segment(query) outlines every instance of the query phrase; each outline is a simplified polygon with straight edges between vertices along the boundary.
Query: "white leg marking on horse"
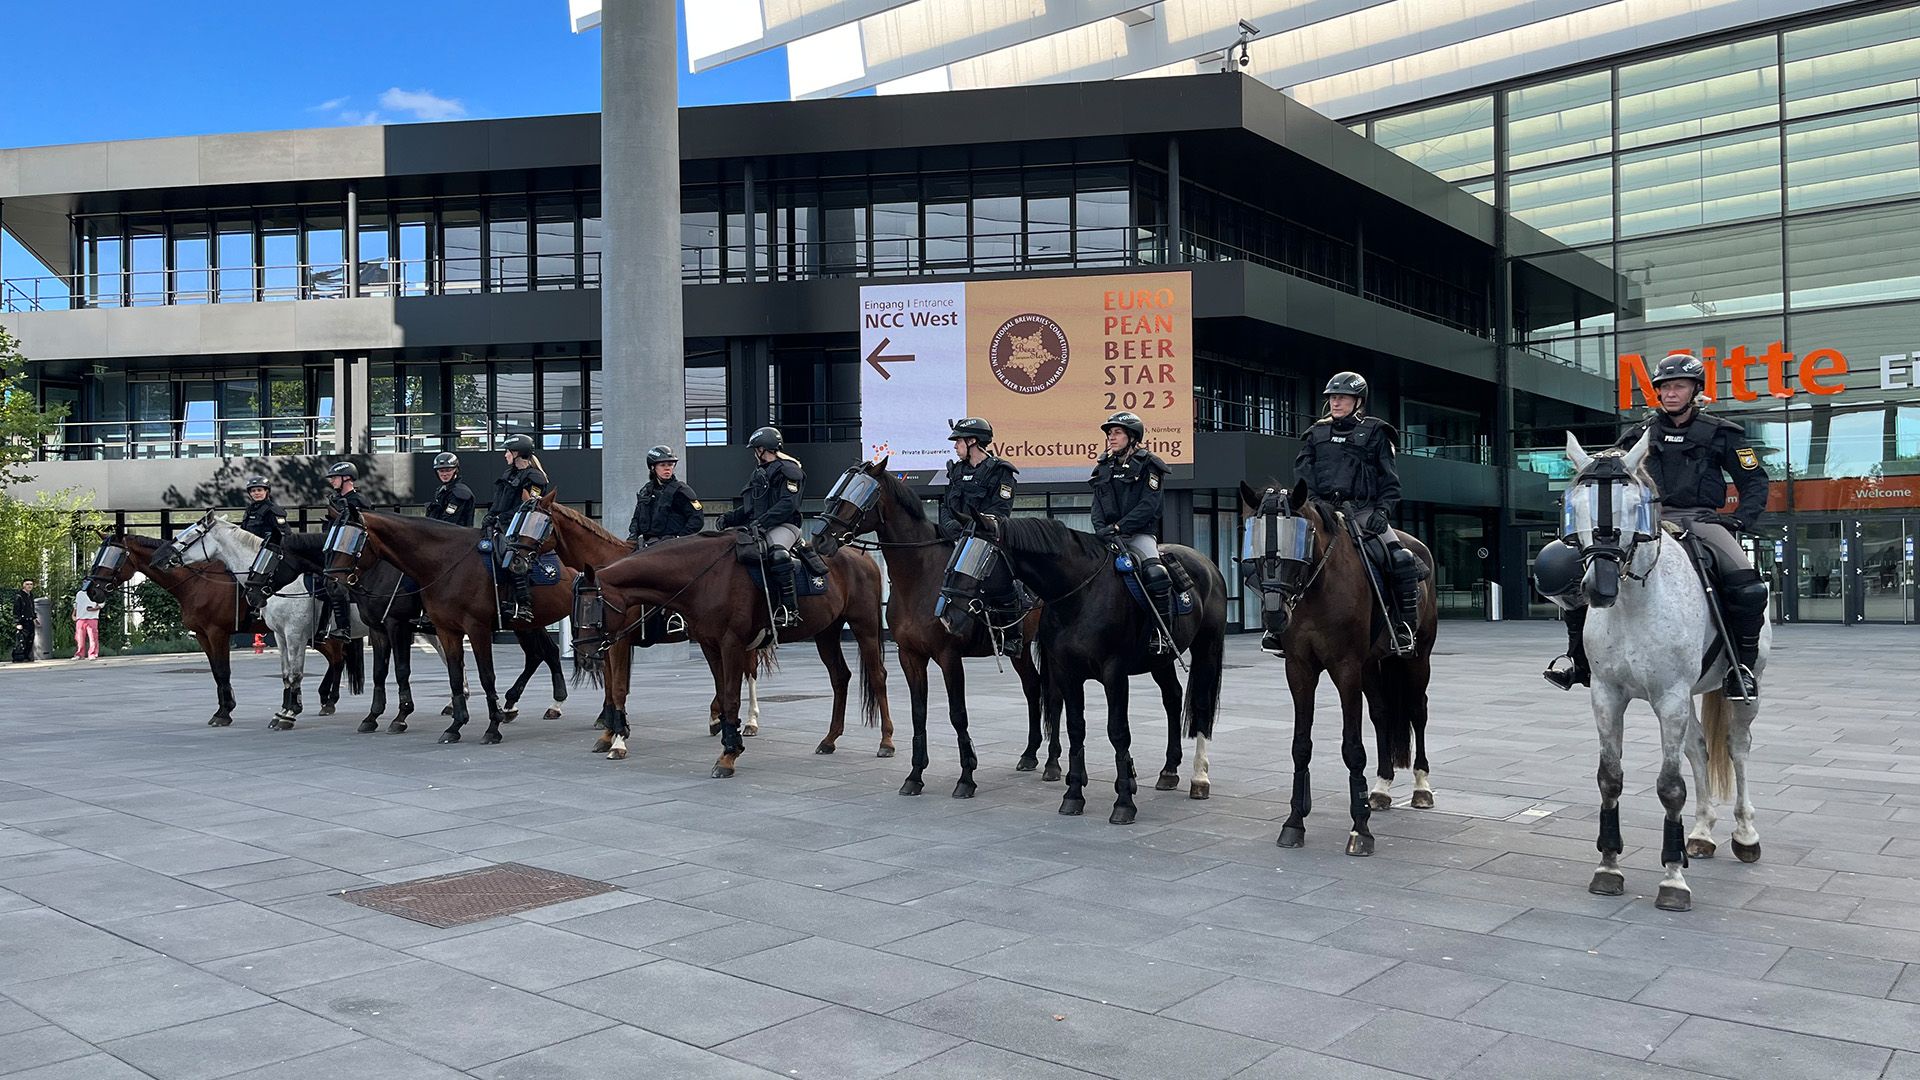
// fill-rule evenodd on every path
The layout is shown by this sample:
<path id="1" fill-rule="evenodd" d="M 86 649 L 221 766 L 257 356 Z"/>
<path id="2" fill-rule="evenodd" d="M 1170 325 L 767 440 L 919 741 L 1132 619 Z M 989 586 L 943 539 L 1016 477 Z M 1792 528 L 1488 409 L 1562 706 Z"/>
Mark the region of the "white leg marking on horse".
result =
<path id="1" fill-rule="evenodd" d="M 1210 782 L 1208 753 L 1210 741 L 1205 735 L 1196 735 L 1194 749 L 1194 768 L 1193 780 L 1200 782 Z"/>
<path id="2" fill-rule="evenodd" d="M 1389 779 L 1376 776 L 1375 782 L 1372 793 L 1390 797 L 1391 783 Z"/>
<path id="3" fill-rule="evenodd" d="M 1422 791 L 1431 792 L 1432 788 L 1429 779 L 1429 773 L 1425 770 L 1420 770 L 1416 769 L 1414 772 L 1414 791 Z"/>
<path id="4" fill-rule="evenodd" d="M 748 700 L 748 715 L 743 728 L 743 735 L 753 735 L 758 733 L 759 729 L 760 711 L 757 690 L 757 677 L 747 676 L 746 681 Z"/>

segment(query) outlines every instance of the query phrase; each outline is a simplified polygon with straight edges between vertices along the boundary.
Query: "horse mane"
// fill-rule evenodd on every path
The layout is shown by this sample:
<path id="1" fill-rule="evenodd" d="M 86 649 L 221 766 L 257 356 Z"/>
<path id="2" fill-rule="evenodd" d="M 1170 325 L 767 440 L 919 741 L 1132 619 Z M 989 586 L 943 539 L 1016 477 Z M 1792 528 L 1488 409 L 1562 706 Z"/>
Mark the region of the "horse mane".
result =
<path id="1" fill-rule="evenodd" d="M 1105 546 L 1091 534 L 1073 529 L 1054 519 L 1043 517 L 1012 517 L 1002 522 L 1002 535 L 1009 549 L 1020 553 L 1057 557 L 1075 553 L 1094 558 L 1105 556 Z"/>
<path id="2" fill-rule="evenodd" d="M 615 536 L 601 525 L 582 513 L 556 500 L 550 506 L 551 511 L 586 529 L 598 538 L 608 543 L 624 545 L 625 541 Z"/>
<path id="3" fill-rule="evenodd" d="M 882 470 L 877 473 L 869 471 L 868 475 L 877 480 L 888 493 L 908 521 L 924 524 L 929 522 L 921 496 L 916 492 L 900 477 L 890 471 Z"/>

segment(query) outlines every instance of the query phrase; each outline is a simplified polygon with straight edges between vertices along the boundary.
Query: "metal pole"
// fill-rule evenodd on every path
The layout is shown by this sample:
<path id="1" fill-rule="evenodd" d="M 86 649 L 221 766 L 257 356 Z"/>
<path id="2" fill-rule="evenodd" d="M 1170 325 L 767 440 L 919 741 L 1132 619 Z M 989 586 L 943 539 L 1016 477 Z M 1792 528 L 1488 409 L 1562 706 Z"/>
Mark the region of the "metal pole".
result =
<path id="1" fill-rule="evenodd" d="M 344 295 L 349 298 L 359 297 L 359 236 L 357 186 L 350 183 L 347 187 L 346 198 Z"/>
<path id="2" fill-rule="evenodd" d="M 1184 249 L 1182 235 L 1181 168 L 1179 140 L 1177 136 L 1169 136 L 1167 151 L 1168 194 L 1167 201 L 1168 227 L 1167 237 L 1168 253 L 1165 261 L 1172 263 L 1184 261 Z"/>

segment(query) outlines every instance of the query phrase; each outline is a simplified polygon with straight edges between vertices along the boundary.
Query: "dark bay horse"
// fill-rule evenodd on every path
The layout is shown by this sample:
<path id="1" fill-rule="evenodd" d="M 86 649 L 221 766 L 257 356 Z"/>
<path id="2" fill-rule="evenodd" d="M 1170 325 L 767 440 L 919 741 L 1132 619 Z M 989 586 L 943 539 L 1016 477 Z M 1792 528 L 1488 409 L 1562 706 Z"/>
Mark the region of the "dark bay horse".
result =
<path id="1" fill-rule="evenodd" d="M 1133 797 L 1137 787 L 1128 716 L 1129 675 L 1150 673 L 1160 687 L 1169 725 L 1167 759 L 1156 787 L 1165 791 L 1177 786 L 1183 707 L 1176 655 L 1156 654 L 1150 649 L 1154 616 L 1137 604 L 1114 565 L 1115 552 L 1099 539 L 1050 519 L 1015 517 L 1004 523 L 1003 546 L 1016 577 L 1033 589 L 1045 605 L 1037 638 L 1050 709 L 1057 699 L 1066 709 L 1070 751 L 1061 814 L 1084 813 L 1085 681 L 1098 680 L 1105 689 L 1108 708 L 1108 733 L 1116 754 L 1116 802 L 1109 819 L 1112 824 L 1132 824 L 1137 812 Z M 1195 583 L 1195 611 L 1173 621 L 1174 642 L 1180 653 L 1192 652 L 1192 670 L 1184 693 L 1185 733 L 1196 740 L 1191 798 L 1204 799 L 1210 795 L 1207 750 L 1218 708 L 1224 661 L 1226 587 L 1219 569 L 1194 549 L 1172 544 L 1160 546 L 1163 559 L 1179 559 Z"/>
<path id="2" fill-rule="evenodd" d="M 935 606 L 954 544 L 943 539 L 925 513 L 920 497 L 900 479 L 887 471 L 885 458 L 853 467 L 819 519 L 825 527 L 819 546 L 825 552 L 869 531 L 877 534 L 891 588 L 885 611 L 910 692 L 914 732 L 911 771 L 899 793 L 918 796 L 924 790 L 923 773 L 928 764 L 928 661 L 939 664 L 947 693 L 949 717 L 957 736 L 961 773 L 952 797 L 974 797 L 977 759 L 968 731 L 963 658 L 994 656 L 994 646 L 984 625 L 975 621 L 970 638 L 959 638 L 935 617 Z M 1036 767 L 1042 722 L 1042 685 L 1028 646 L 1012 659 L 1028 703 L 1029 744 L 1016 769 L 1029 772 Z M 1056 715 L 1045 779 L 1058 780 L 1060 747 Z M 1028 643 L 1036 636 L 1042 612 L 1038 609 L 1027 616 L 1024 629 Z M 866 477 L 869 483 L 851 483 L 855 477 Z"/>
<path id="3" fill-rule="evenodd" d="M 364 574 L 380 559 L 411 577 L 440 643 L 453 698 L 452 725 L 438 738 L 441 743 L 458 742 L 470 716 L 465 693 L 463 643 L 471 644 L 490 718 L 481 742 L 492 745 L 501 741 L 500 725 L 514 718 L 497 697 L 491 640 L 499 617 L 496 591 L 487 557 L 477 550 L 482 531 L 429 520 L 383 513 L 357 513 L 331 530 L 325 573 L 343 580 L 351 588 L 365 588 Z M 507 626 L 543 663 L 552 654 L 553 698 L 558 703 L 567 697 L 566 682 L 558 665 L 557 648 L 543 628 L 565 617 L 570 609 L 574 570 L 562 569 L 559 583 L 531 587 L 535 619 Z M 537 665 L 531 663 L 514 689 L 520 690 Z M 549 710 L 548 718 L 558 717 L 558 710 Z"/>
<path id="4" fill-rule="evenodd" d="M 1432 807 L 1425 744 L 1431 655 L 1437 628 L 1437 604 L 1430 551 L 1417 539 L 1402 531 L 1400 541 L 1431 571 L 1422 586 L 1414 653 L 1395 657 L 1361 552 L 1351 538 L 1342 515 L 1333 505 L 1309 497 L 1303 482 L 1284 495 L 1272 485 L 1260 496 L 1241 483 L 1242 512 L 1254 523 L 1254 554 L 1265 551 L 1264 528 L 1311 527 L 1298 551 L 1306 557 L 1285 560 L 1281 633 L 1295 715 L 1292 747 L 1293 781 L 1290 812 L 1276 840 L 1280 847 L 1301 847 L 1305 840 L 1304 821 L 1311 809 L 1310 763 L 1316 686 L 1322 671 L 1330 674 L 1342 709 L 1342 759 L 1348 769 L 1352 823 L 1347 854 L 1369 856 L 1375 847 L 1368 820 L 1372 809 L 1387 809 L 1394 767 L 1412 764 L 1416 774 L 1412 807 Z M 1367 758 L 1361 731 L 1362 697 L 1373 720 L 1378 748 L 1380 783 L 1370 799 L 1365 776 Z"/>
<path id="5" fill-rule="evenodd" d="M 191 563 L 168 571 L 153 567 L 153 557 L 165 543 L 159 539 L 123 533 L 107 535 L 83 585 L 87 594 L 98 603 L 105 603 L 112 589 L 129 581 L 136 573 L 145 575 L 177 598 L 184 623 L 207 657 L 216 688 L 216 710 L 208 722 L 208 726 L 230 726 L 236 701 L 231 688 L 231 636 L 236 633 L 266 633 L 269 629 L 249 609 L 241 592 L 241 583 L 218 562 Z M 319 649 L 329 662 L 329 676 L 337 698 L 338 674 L 355 654 L 342 642 L 331 642 Z M 328 683 L 322 682 L 323 703 Z"/>
<path id="6" fill-rule="evenodd" d="M 688 633 L 708 657 L 720 706 L 722 752 L 710 773 L 715 778 L 731 777 L 744 747 L 739 716 L 742 679 L 772 663 L 768 601 L 736 558 L 737 532 L 730 530 L 665 540 L 588 573 L 583 580 L 583 604 L 599 611 L 597 616 L 576 615 L 576 656 L 581 664 L 593 663 L 604 639 L 626 623 L 624 614 L 645 605 L 663 607 L 683 617 Z M 882 731 L 878 757 L 894 756 L 893 727 L 886 697 L 880 572 L 870 557 L 841 550 L 826 559 L 830 569 L 826 594 L 799 597 L 801 623 L 777 632 L 780 643 L 813 640 L 833 686 L 834 700 L 831 725 L 815 753 L 832 754 L 844 727 L 850 671 L 841 647 L 842 628 L 851 628 L 860 652 L 863 720 L 870 727 L 878 720 Z"/>

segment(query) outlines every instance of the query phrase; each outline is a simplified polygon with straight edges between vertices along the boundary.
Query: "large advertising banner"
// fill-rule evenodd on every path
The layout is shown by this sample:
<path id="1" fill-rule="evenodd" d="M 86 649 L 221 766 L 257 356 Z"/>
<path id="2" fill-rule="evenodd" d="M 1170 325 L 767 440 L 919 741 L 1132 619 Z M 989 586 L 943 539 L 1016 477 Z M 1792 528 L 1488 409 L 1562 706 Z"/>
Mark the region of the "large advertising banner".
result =
<path id="1" fill-rule="evenodd" d="M 1026 480 L 1082 479 L 1104 447 L 1099 424 L 1115 411 L 1134 411 L 1147 427 L 1147 447 L 1175 467 L 1193 463 L 1192 305 L 1189 273 L 1179 272 L 865 287 L 861 289 L 863 439 L 870 454 L 890 454 L 890 466 L 898 471 L 942 470 L 951 456 L 947 424 L 962 416 L 982 416 L 996 427 L 995 451 L 1018 467 Z"/>

